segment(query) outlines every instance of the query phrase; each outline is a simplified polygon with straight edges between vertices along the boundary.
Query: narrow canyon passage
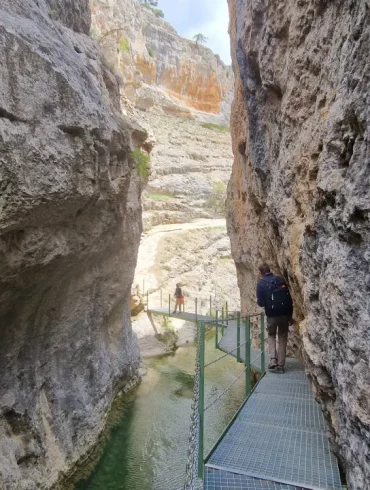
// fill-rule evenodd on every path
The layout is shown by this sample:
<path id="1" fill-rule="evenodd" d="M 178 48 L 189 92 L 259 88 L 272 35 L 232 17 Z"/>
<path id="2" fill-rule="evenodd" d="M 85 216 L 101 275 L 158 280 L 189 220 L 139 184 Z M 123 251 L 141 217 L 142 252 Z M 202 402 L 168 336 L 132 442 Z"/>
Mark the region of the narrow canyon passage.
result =
<path id="1" fill-rule="evenodd" d="M 370 71 L 370 0 L 185 0 L 0 0 L 0 490 L 178 490 L 183 482 L 187 433 L 191 406 L 191 384 L 197 391 L 200 353 L 199 331 L 188 321 L 148 310 L 152 306 L 173 308 L 176 283 L 182 288 L 186 308 L 210 317 L 227 302 L 240 351 L 240 316 L 254 344 L 274 335 L 274 325 L 250 321 L 248 314 L 261 311 L 256 304 L 256 287 L 263 263 L 283 278 L 293 298 L 294 314 L 290 319 L 289 354 L 296 359 L 305 390 L 315 397 L 323 415 L 322 438 L 330 437 L 330 449 L 339 460 L 348 490 L 370 490 Z M 210 369 L 206 396 L 216 395 L 240 375 L 240 352 L 235 362 Z M 212 442 L 243 396 L 238 386 L 222 401 L 207 430 Z M 216 356 L 215 340 L 208 329 L 204 347 L 209 360 Z M 262 348 L 253 381 L 264 378 Z M 247 339 L 245 373 L 251 368 Z M 168 460 L 177 471 L 167 471 Z M 284 365 L 275 367 L 283 375 Z"/>

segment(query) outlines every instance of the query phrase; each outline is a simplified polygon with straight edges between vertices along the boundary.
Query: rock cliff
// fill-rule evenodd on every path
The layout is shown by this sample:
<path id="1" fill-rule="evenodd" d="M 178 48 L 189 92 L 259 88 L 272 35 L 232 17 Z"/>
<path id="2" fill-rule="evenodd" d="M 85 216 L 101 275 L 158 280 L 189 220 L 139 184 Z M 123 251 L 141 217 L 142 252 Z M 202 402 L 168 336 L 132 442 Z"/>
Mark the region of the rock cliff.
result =
<path id="1" fill-rule="evenodd" d="M 0 6 L 0 265 L 1 270 L 0 285 L 0 482 L 9 490 L 28 490 L 51 487 L 95 442 L 104 424 L 104 416 L 118 385 L 126 389 L 137 377 L 139 353 L 130 322 L 130 293 L 141 230 L 140 179 L 129 156 L 132 149 L 144 143 L 146 132 L 139 127 L 132 127 L 121 117 L 117 82 L 112 73 L 101 65 L 96 43 L 87 35 L 90 29 L 90 13 L 87 0 L 2 0 Z"/>
<path id="2" fill-rule="evenodd" d="M 165 21 L 157 17 L 135 0 L 95 0 L 91 2 L 92 14 L 92 24 L 91 35 L 97 39 L 102 51 L 104 64 L 113 70 L 120 85 L 121 102 L 126 114 L 144 126 L 151 136 L 151 143 L 154 147 L 151 160 L 151 171 L 148 188 L 144 195 L 144 225 L 146 229 L 157 224 L 185 222 L 195 218 L 208 218 L 221 215 L 208 205 L 216 189 L 225 189 L 231 171 L 232 159 L 230 136 L 228 130 L 234 79 L 231 67 L 226 66 L 209 48 L 183 38 Z M 219 201 L 225 201 L 224 192 L 220 192 Z"/>
<path id="3" fill-rule="evenodd" d="M 228 125 L 232 95 L 233 78 L 231 68 L 226 66 L 209 48 L 180 37 L 170 25 L 134 0 L 96 0 L 92 2 L 93 23 L 92 34 L 98 39 L 104 51 L 107 62 L 118 68 L 124 79 L 123 94 L 136 108 L 143 110 L 156 109 L 162 114 L 184 117 L 207 117 L 217 122 Z"/>
<path id="4" fill-rule="evenodd" d="M 236 76 L 235 97 L 232 113 L 232 135 L 235 160 L 228 190 L 228 225 L 244 310 L 255 310 L 254 291 L 259 261 L 268 261 L 277 273 L 284 274 L 292 290 L 298 324 L 293 339 L 295 348 L 303 357 L 317 396 L 327 417 L 333 441 L 346 473 L 350 490 L 370 489 L 370 335 L 369 214 L 370 206 L 369 105 L 370 69 L 368 54 L 370 46 L 370 25 L 369 2 L 364 0 L 333 2 L 322 0 L 295 1 L 291 0 L 229 0 L 234 71 Z"/>

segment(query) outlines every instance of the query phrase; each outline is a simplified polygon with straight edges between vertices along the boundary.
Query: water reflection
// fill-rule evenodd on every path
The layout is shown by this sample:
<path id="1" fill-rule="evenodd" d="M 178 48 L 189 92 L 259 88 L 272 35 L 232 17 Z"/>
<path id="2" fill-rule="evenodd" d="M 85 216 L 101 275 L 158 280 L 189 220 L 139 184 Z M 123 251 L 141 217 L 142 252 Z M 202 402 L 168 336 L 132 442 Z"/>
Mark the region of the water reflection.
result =
<path id="1" fill-rule="evenodd" d="M 148 361 L 148 372 L 140 385 L 127 397 L 124 410 L 107 443 L 102 456 L 94 471 L 87 480 L 82 480 L 75 486 L 75 490 L 179 490 L 184 482 L 188 443 L 194 370 L 195 347 L 180 348 L 174 356 Z M 208 451 L 215 442 L 239 406 L 244 396 L 243 376 L 228 394 L 206 412 L 206 427 L 205 450 Z M 231 358 L 227 358 L 207 368 L 206 374 L 206 404 L 213 400 L 227 386 L 234 380 L 244 367 Z M 214 348 L 214 339 L 208 338 L 206 342 L 206 362 L 217 358 L 222 354 Z"/>

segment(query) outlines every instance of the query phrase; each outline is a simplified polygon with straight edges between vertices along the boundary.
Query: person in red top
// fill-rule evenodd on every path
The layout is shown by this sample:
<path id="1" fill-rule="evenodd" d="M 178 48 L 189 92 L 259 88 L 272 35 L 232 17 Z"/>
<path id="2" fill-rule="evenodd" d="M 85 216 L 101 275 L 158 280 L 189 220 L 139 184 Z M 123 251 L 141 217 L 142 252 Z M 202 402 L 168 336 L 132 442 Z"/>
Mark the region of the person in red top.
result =
<path id="1" fill-rule="evenodd" d="M 176 299 L 175 308 L 176 309 L 172 312 L 175 313 L 177 312 L 177 308 L 179 305 L 179 313 L 181 313 L 181 306 L 185 305 L 184 304 L 184 300 L 182 290 L 179 283 L 177 283 L 176 286 L 176 288 L 174 296 Z"/>

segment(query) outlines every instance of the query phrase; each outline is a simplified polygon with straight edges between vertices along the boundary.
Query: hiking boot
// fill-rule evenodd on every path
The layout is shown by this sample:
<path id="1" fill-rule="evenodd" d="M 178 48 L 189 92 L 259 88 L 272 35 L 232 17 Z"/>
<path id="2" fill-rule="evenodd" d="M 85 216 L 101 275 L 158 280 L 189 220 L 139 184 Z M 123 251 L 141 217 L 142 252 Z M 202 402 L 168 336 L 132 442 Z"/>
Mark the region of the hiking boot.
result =
<path id="1" fill-rule="evenodd" d="M 270 361 L 269 365 L 268 366 L 268 370 L 270 371 L 274 371 L 277 366 L 277 360 L 273 358 Z"/>
<path id="2" fill-rule="evenodd" d="M 277 366 L 276 373 L 279 374 L 284 374 L 285 372 L 285 370 L 283 366 Z"/>

